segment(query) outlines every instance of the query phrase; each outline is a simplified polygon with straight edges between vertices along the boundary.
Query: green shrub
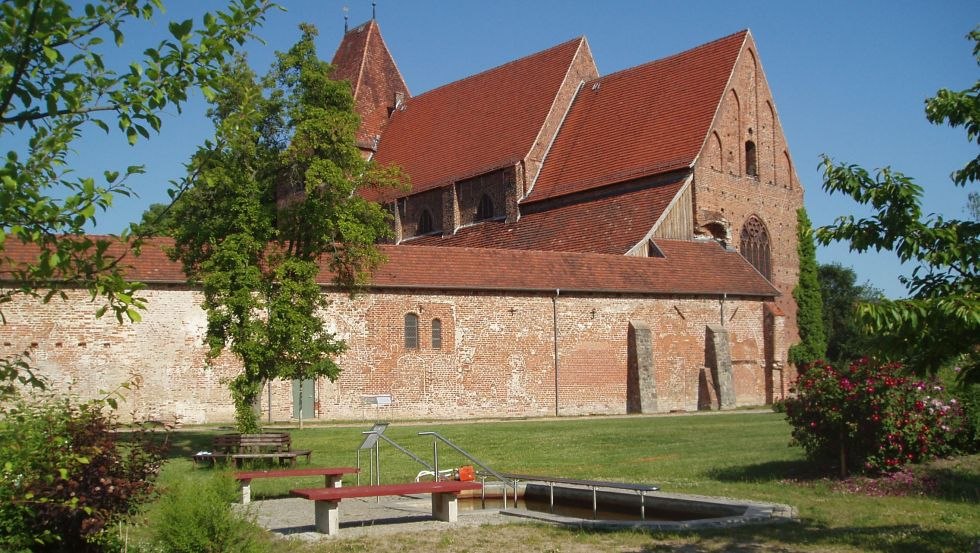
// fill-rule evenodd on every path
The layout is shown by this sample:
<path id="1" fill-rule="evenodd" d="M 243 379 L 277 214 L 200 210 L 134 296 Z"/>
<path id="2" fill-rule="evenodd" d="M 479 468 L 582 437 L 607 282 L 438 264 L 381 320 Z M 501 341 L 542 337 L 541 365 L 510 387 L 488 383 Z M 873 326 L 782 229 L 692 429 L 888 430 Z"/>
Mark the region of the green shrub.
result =
<path id="1" fill-rule="evenodd" d="M 166 553 L 215 553 L 232 551 L 246 553 L 263 551 L 260 543 L 261 529 L 256 526 L 247 512 L 236 512 L 231 503 L 237 498 L 238 486 L 229 473 L 215 472 L 202 479 L 197 478 L 180 481 L 164 493 L 158 502 L 152 521 L 154 542 Z"/>
<path id="2" fill-rule="evenodd" d="M 871 473 L 894 471 L 905 465 L 957 453 L 969 447 L 972 433 L 961 402 L 950 396 L 938 381 L 925 381 L 907 377 L 899 364 L 880 364 L 861 359 L 842 369 L 819 363 L 809 366 L 798 378 L 794 388 L 796 396 L 785 401 L 784 407 L 787 418 L 793 427 L 792 434 L 795 443 L 803 447 L 809 458 L 824 467 L 837 467 L 843 477 L 852 468 Z"/>
<path id="3" fill-rule="evenodd" d="M 154 480 L 161 465 L 163 444 L 154 444 L 148 433 L 134 432 L 124 441 L 112 409 L 113 398 L 77 404 L 68 398 L 37 396 L 22 398 L 0 410 L 3 420 L 0 436 L 0 550 L 47 552 L 52 551 L 92 552 L 111 551 L 118 548 L 112 532 L 103 532 L 113 523 L 124 518 L 150 498 Z"/>

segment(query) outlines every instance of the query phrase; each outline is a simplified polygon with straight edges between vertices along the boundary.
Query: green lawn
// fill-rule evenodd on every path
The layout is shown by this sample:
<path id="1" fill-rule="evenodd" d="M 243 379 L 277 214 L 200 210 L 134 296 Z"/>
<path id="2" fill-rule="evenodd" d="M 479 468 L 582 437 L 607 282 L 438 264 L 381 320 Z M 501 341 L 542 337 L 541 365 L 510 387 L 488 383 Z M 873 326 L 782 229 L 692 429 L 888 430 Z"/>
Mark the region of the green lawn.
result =
<path id="1" fill-rule="evenodd" d="M 920 469 L 941 483 L 930 496 L 874 497 L 837 491 L 832 481 L 816 477 L 803 461 L 802 450 L 788 446 L 790 429 L 781 414 L 732 413 L 703 416 L 671 416 L 460 423 L 394 423 L 385 434 L 431 463 L 433 439 L 416 435 L 421 431 L 437 431 L 498 471 L 658 484 L 664 491 L 751 499 L 790 504 L 799 510 L 800 523 L 676 535 L 630 532 L 586 532 L 536 525 L 450 530 L 433 535 L 403 535 L 375 539 L 333 540 L 313 545 L 293 544 L 285 549 L 315 552 L 397 550 L 487 551 L 497 553 L 518 548 L 530 551 L 658 551 L 681 547 L 688 552 L 713 551 L 970 551 L 980 536 L 980 455 L 944 461 Z M 355 450 L 370 424 L 363 425 L 291 429 L 294 447 L 313 450 L 313 465 L 334 466 L 355 464 Z M 172 436 L 176 449 L 160 480 L 163 486 L 178 479 L 209 477 L 210 470 L 193 469 L 188 455 L 209 445 L 213 432 L 181 431 Z M 400 452 L 383 443 L 381 453 L 383 482 L 409 481 L 422 467 Z M 253 481 L 253 499 L 285 496 L 291 487 L 320 485 L 321 478 Z M 439 447 L 441 468 L 468 463 L 447 447 Z M 362 468 L 368 464 L 366 451 L 362 456 Z"/>

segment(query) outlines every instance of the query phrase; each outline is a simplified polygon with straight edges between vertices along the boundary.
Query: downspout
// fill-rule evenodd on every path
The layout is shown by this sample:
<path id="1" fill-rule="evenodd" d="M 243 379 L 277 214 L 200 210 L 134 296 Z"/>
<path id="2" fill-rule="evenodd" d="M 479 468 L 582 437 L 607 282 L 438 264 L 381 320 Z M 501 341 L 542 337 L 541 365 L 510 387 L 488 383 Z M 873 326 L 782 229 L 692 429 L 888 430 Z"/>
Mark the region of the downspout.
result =
<path id="1" fill-rule="evenodd" d="M 727 298 L 727 293 L 723 293 L 722 297 L 720 301 L 720 323 L 723 328 L 725 325 L 725 302 Z"/>
<path id="2" fill-rule="evenodd" d="M 557 312 L 557 300 L 561 290 L 556 288 L 554 297 L 552 298 L 553 302 L 553 326 L 554 348 L 554 381 L 555 403 L 555 416 L 559 417 L 559 364 L 558 335 Z"/>

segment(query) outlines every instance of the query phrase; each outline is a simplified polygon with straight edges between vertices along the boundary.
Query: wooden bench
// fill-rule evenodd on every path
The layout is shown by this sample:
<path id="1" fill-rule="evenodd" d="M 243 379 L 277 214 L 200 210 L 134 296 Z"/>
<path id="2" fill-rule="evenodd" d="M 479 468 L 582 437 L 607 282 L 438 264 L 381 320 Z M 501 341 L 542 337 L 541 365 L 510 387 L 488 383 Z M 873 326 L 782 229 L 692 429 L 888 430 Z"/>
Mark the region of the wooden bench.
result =
<path id="1" fill-rule="evenodd" d="M 320 532 L 335 537 L 339 532 L 339 502 L 343 499 L 363 497 L 372 497 L 420 494 L 432 494 L 432 518 L 448 522 L 455 522 L 458 517 L 458 506 L 457 497 L 460 492 L 467 490 L 478 490 L 482 488 L 482 484 L 470 481 L 450 481 L 415 482 L 402 484 L 358 486 L 333 488 L 312 488 L 290 490 L 292 495 L 315 501 L 315 528 Z"/>
<path id="2" fill-rule="evenodd" d="M 245 459 L 268 459 L 281 464 L 285 461 L 289 461 L 290 465 L 295 465 L 296 458 L 304 455 L 309 463 L 312 450 L 291 450 L 291 436 L 287 433 L 261 433 L 259 434 L 226 434 L 215 436 L 213 442 L 213 452 L 200 453 L 193 456 L 194 463 L 209 462 L 213 465 L 218 460 L 232 459 L 237 467 Z"/>
<path id="3" fill-rule="evenodd" d="M 251 480 L 259 478 L 279 478 L 313 476 L 325 476 L 324 486 L 332 488 L 341 486 L 342 477 L 347 474 L 355 474 L 360 472 L 360 468 L 352 467 L 334 467 L 330 468 L 316 467 L 314 468 L 245 471 L 235 472 L 235 479 L 240 482 L 242 503 L 247 505 L 250 501 L 250 486 Z"/>

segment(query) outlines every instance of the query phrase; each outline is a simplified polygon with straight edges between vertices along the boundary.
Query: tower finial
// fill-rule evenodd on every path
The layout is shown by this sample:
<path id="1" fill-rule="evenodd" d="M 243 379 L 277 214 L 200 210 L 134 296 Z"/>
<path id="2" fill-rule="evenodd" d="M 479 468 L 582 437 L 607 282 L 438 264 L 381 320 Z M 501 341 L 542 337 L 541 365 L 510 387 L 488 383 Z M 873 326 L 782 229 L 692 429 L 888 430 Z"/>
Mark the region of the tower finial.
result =
<path id="1" fill-rule="evenodd" d="M 344 14 L 344 33 L 346 34 L 348 31 L 349 13 L 349 9 L 347 5 L 343 6 L 342 10 Z"/>
<path id="2" fill-rule="evenodd" d="M 372 1 L 372 20 L 375 20 L 376 18 L 376 6 L 377 2 L 376 1 Z"/>

